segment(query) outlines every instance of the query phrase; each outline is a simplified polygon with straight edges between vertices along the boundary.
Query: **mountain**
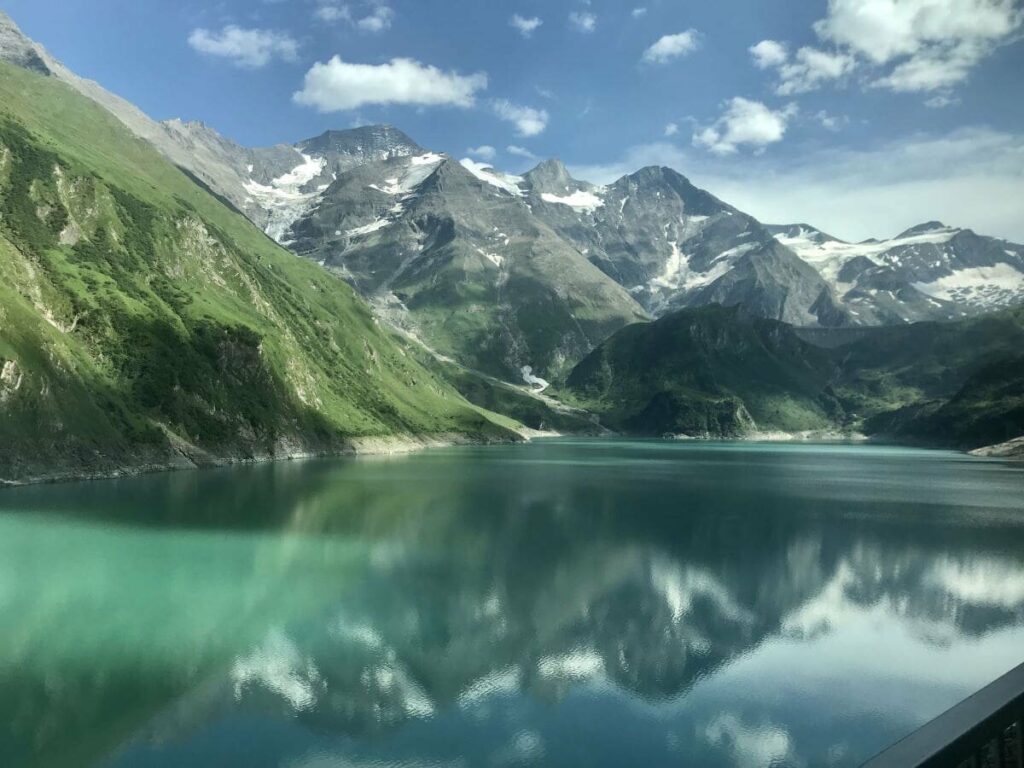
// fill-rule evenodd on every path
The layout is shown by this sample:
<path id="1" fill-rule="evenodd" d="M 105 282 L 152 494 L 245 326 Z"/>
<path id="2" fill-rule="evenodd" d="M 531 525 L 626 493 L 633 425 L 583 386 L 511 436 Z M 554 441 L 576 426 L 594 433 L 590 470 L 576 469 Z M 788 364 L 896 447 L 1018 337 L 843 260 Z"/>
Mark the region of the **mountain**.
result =
<path id="1" fill-rule="evenodd" d="M 416 441 L 443 434 L 476 439 L 507 438 L 513 433 L 496 424 L 408 356 L 343 281 L 275 245 L 250 223 L 196 184 L 104 111 L 57 79 L 0 63 L 0 478 L 6 480 L 64 476 L 348 450 L 369 442 L 398 438 Z"/>
<path id="2" fill-rule="evenodd" d="M 247 149 L 199 122 L 153 121 L 129 103 L 74 75 L 0 14 L 0 59 L 64 82 L 105 108 L 202 186 L 245 215 L 279 243 L 337 273 L 369 300 L 378 318 L 464 369 L 543 389 L 613 333 L 634 321 L 707 305 L 738 306 L 744 314 L 808 328 L 858 327 L 968 317 L 1024 301 L 1024 247 L 931 222 L 886 241 L 847 243 L 807 225 L 766 226 L 667 168 L 647 167 L 603 187 L 575 179 L 560 160 L 546 160 L 520 177 L 425 149 L 395 127 L 380 125 L 329 132 L 297 143 Z"/>
<path id="3" fill-rule="evenodd" d="M 530 189 L 530 204 L 535 214 L 582 251 L 599 268 L 623 286 L 652 314 L 659 315 L 677 308 L 715 303 L 742 306 L 748 313 L 801 325 L 841 325 L 847 319 L 830 294 L 829 288 L 817 272 L 776 241 L 758 221 L 695 186 L 670 168 L 646 167 L 603 188 L 574 181 L 562 165 L 554 161 L 543 164 L 525 176 Z"/>
<path id="4" fill-rule="evenodd" d="M 837 369 L 829 352 L 803 341 L 790 326 L 774 320 L 747 317 L 736 307 L 714 307 L 676 311 L 648 324 L 631 326 L 615 334 L 577 365 L 564 383 L 567 394 L 601 417 L 602 423 L 626 433 L 659 436 L 665 434 L 736 437 L 762 429 L 825 429 L 845 417 L 830 385 Z"/>
<path id="5" fill-rule="evenodd" d="M 939 222 L 930 222 L 913 227 L 889 240 L 870 240 L 860 243 L 846 243 L 805 224 L 767 227 L 778 240 L 815 268 L 847 309 L 853 323 L 871 325 L 960 318 L 1024 302 L 1024 246 L 977 234 L 968 229 L 949 227 Z"/>
<path id="6" fill-rule="evenodd" d="M 1024 346 L 1024 308 L 952 322 L 931 322 L 863 329 L 857 335 L 838 328 L 839 340 L 833 344 L 777 321 L 749 317 L 736 308 L 708 307 L 677 311 L 648 324 L 630 326 L 615 334 L 577 365 L 561 387 L 566 400 L 600 415 L 602 423 L 614 429 L 641 435 L 736 436 L 767 431 L 857 431 L 968 448 L 1006 440 L 1024 430 L 1019 413 L 1022 396 L 1019 353 Z"/>
<path id="7" fill-rule="evenodd" d="M 516 381 L 556 377 L 616 329 L 646 316 L 630 295 L 531 213 L 526 200 L 507 179 L 437 153 L 372 161 L 337 176 L 308 215 L 295 223 L 286 235 L 293 250 L 340 273 L 372 301 L 381 316 L 415 336 L 441 354 L 489 374 Z"/>

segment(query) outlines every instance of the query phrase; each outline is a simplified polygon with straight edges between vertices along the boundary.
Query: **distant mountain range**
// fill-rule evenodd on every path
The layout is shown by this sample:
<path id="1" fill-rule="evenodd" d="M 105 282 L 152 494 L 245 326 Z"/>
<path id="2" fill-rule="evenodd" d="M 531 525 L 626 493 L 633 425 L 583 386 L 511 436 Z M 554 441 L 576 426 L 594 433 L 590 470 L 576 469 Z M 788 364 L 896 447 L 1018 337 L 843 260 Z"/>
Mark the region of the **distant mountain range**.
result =
<path id="1" fill-rule="evenodd" d="M 522 176 L 513 176 L 468 159 L 462 161 L 425 149 L 395 127 L 382 125 L 335 131 L 291 145 L 254 149 L 238 145 L 200 122 L 153 121 L 132 105 L 73 74 L 4 18 L 0 18 L 0 59 L 60 79 L 106 108 L 138 135 L 288 248 L 333 270 L 357 288 L 383 318 L 441 355 L 506 380 L 538 384 L 558 377 L 614 331 L 633 322 L 684 308 L 718 304 L 739 306 L 745 314 L 803 326 L 831 327 L 886 324 L 967 317 L 1024 300 L 1024 246 L 933 223 L 919 225 L 891 240 L 845 243 L 808 225 L 767 226 L 699 188 L 670 168 L 647 167 L 603 187 L 574 179 L 559 160 L 547 160 Z"/>
<path id="2" fill-rule="evenodd" d="M 603 187 L 575 179 L 559 160 L 547 160 L 520 176 L 426 149 L 395 127 L 382 125 L 334 131 L 294 144 L 251 150 L 198 122 L 153 121 L 134 106 L 69 71 L 0 15 L 0 320 L 0 466 L 23 478 L 347 450 L 369 439 L 445 434 L 479 440 L 510 439 L 521 426 L 565 431 L 730 436 L 769 431 L 866 431 L 971 448 L 1024 433 L 1024 375 L 1021 364 L 1024 246 L 929 221 L 886 241 L 844 242 L 807 224 L 766 225 L 704 191 L 670 168 L 647 167 Z"/>

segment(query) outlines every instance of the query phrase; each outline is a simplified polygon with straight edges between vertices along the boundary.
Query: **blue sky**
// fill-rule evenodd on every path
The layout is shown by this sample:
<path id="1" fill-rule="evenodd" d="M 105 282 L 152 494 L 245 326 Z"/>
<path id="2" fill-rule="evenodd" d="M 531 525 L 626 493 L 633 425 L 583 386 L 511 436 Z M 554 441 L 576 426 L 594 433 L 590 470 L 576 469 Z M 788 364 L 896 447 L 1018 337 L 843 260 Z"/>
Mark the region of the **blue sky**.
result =
<path id="1" fill-rule="evenodd" d="M 330 129 L 371 122 L 395 123 L 423 145 L 461 157 L 483 147 L 477 156 L 513 172 L 533 165 L 532 157 L 561 157 L 579 176 L 602 183 L 649 163 L 670 165 L 726 200 L 767 221 L 808 221 L 845 238 L 886 236 L 933 217 L 1024 242 L 1024 11 L 1019 0 L 632 0 L 226 0 L 215 2 L 136 0 L 6 0 L 3 7 L 25 31 L 73 69 L 137 104 L 154 117 L 202 120 L 244 145 L 293 142 Z"/>

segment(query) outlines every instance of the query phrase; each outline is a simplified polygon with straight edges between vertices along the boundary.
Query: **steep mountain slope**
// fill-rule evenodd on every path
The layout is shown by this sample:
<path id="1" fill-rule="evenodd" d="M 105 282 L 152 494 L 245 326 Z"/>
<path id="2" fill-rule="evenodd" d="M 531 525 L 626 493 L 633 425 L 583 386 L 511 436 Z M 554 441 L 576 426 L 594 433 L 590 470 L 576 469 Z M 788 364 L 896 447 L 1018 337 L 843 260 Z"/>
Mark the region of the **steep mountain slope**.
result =
<path id="1" fill-rule="evenodd" d="M 694 436 L 738 436 L 757 429 L 823 429 L 845 418 L 830 386 L 837 368 L 830 354 L 801 340 L 790 326 L 771 320 L 745 317 L 738 307 L 715 307 L 676 311 L 650 324 L 629 326 L 613 336 L 576 366 L 565 383 L 565 391 L 602 417 L 602 422 L 613 428 L 641 435 L 684 434 Z"/>
<path id="2" fill-rule="evenodd" d="M 242 217 L 213 198 L 98 107 L 55 79 L 0 63 L 0 478 L 11 479 L 341 450 L 368 438 L 445 432 L 495 438 L 510 434 L 405 355 L 343 282 L 277 247 Z"/>
<path id="3" fill-rule="evenodd" d="M 739 305 L 750 314 L 802 325 L 841 325 L 847 320 L 818 273 L 782 246 L 756 220 L 691 184 L 685 177 L 668 168 L 646 167 L 606 187 L 597 187 L 573 180 L 562 164 L 550 160 L 525 175 L 533 212 L 581 250 L 591 261 L 627 289 L 655 316 L 682 307 L 710 304 Z"/>
<path id="4" fill-rule="evenodd" d="M 1006 442 L 1024 436 L 1024 356 L 1017 355 L 998 359 L 974 372 L 951 398 L 918 404 L 890 413 L 880 414 L 873 423 L 874 428 L 898 438 L 948 444 L 964 449 L 972 449 Z"/>
<path id="5" fill-rule="evenodd" d="M 929 323 L 865 329 L 854 337 L 840 329 L 846 341 L 835 344 L 810 344 L 802 331 L 778 322 L 748 317 L 735 309 L 712 307 L 679 311 L 650 324 L 627 327 L 599 347 L 573 370 L 563 386 L 568 397 L 598 413 L 610 427 L 641 434 L 736 435 L 762 430 L 798 431 L 827 429 L 856 430 L 968 447 L 1007 439 L 1006 430 L 1014 432 L 1019 404 L 1017 359 L 1024 344 L 1024 308 L 957 322 Z"/>
<path id="6" fill-rule="evenodd" d="M 846 243 L 805 224 L 767 227 L 778 240 L 815 268 L 847 307 L 854 323 L 872 325 L 931 319 L 951 319 L 990 311 L 1024 301 L 1024 246 L 977 234 L 970 230 L 948 227 L 938 222 L 930 222 L 912 228 L 890 240 Z"/>
<path id="7" fill-rule="evenodd" d="M 531 382 L 557 376 L 618 328 L 645 316 L 629 294 L 586 260 L 578 251 L 534 217 L 513 183 L 471 165 L 467 167 L 443 155 L 427 153 L 364 164 L 338 176 L 309 215 L 297 222 L 286 235 L 293 250 L 339 272 L 373 302 L 381 316 L 419 338 L 431 348 L 470 367 L 510 380 Z"/>

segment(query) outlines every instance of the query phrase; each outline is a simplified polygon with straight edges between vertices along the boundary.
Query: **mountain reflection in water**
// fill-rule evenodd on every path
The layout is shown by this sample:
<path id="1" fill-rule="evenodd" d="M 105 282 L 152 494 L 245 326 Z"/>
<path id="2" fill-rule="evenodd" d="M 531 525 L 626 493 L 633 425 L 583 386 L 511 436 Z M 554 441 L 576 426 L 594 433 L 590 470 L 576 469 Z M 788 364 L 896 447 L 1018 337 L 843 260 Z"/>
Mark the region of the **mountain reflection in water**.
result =
<path id="1" fill-rule="evenodd" d="M 0 754 L 4 765 L 219 766 L 623 765 L 855 765 L 1024 659 L 1024 470 L 947 453 L 892 448 L 558 440 L 522 446 L 441 450 L 398 459 L 305 462 L 8 491 L 0 495 Z"/>

